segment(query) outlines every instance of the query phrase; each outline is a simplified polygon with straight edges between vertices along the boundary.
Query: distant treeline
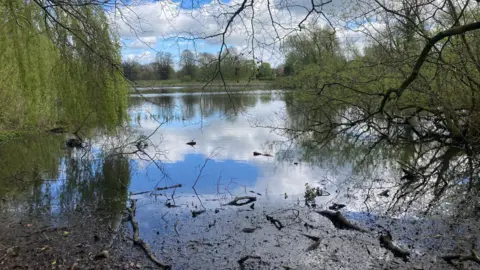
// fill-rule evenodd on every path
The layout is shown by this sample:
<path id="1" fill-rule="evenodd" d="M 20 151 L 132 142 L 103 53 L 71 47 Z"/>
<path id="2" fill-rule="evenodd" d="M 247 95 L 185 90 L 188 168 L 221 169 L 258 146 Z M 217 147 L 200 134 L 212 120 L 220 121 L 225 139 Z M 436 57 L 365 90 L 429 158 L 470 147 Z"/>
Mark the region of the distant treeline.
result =
<path id="1" fill-rule="evenodd" d="M 181 54 L 178 65 L 180 70 L 175 71 L 173 58 L 170 53 L 161 52 L 157 53 L 155 60 L 151 63 L 145 64 L 141 64 L 133 60 L 123 62 L 123 68 L 125 77 L 132 81 L 149 80 L 168 80 L 175 79 L 187 82 L 197 81 L 204 82 L 211 80 L 242 81 L 251 80 L 271 80 L 277 76 L 277 72 L 273 69 L 269 63 L 245 58 L 242 54 L 236 53 L 232 48 L 221 55 L 221 62 L 218 61 L 218 55 L 207 53 L 202 53 L 196 54 L 189 50 L 184 50 Z"/>

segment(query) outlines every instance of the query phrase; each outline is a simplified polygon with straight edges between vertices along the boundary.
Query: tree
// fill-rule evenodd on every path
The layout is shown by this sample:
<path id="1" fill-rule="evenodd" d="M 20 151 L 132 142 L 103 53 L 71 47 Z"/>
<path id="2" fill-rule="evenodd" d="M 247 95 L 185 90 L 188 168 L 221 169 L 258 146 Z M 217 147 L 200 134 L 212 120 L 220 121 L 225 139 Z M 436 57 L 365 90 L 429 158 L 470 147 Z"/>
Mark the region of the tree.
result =
<path id="1" fill-rule="evenodd" d="M 80 7 L 69 2 L 8 0 L 0 2 L 0 15 L 3 19 L 0 28 L 0 61 L 4 64 L 0 65 L 0 94 L 3 98 L 0 102 L 0 130 L 53 125 L 57 120 L 76 126 L 91 113 L 89 120 L 101 125 L 114 125 L 123 120 L 126 114 L 127 93 L 128 89 L 122 74 L 118 37 L 107 27 L 108 20 L 102 5 L 85 5 Z"/>
<path id="2" fill-rule="evenodd" d="M 139 79 L 140 67 L 139 63 L 133 60 L 129 60 L 122 63 L 124 75 L 126 78 L 132 81 L 135 81 Z"/>
<path id="3" fill-rule="evenodd" d="M 286 76 L 297 73 L 301 71 L 303 67 L 312 64 L 322 66 L 328 65 L 328 62 L 335 61 L 343 61 L 343 56 L 340 50 L 340 43 L 334 31 L 331 29 L 312 26 L 312 29 L 306 33 L 302 33 L 288 37 L 285 47 L 286 56 L 285 69 Z"/>
<path id="4" fill-rule="evenodd" d="M 172 78 L 175 72 L 172 66 L 173 66 L 173 61 L 171 53 L 170 53 L 161 52 L 157 53 L 155 61 L 153 65 L 154 66 L 154 70 L 156 74 L 158 79 L 162 80 L 166 80 Z"/>
<path id="5" fill-rule="evenodd" d="M 180 60 L 181 74 L 184 78 L 195 79 L 196 74 L 197 72 L 196 59 L 194 54 L 189 50 L 185 50 L 181 53 Z"/>
<path id="6" fill-rule="evenodd" d="M 375 22 L 366 20 L 365 27 L 355 27 L 364 34 L 366 47 L 362 55 L 353 49 L 340 55 L 338 46 L 322 42 L 323 33 L 317 37 L 311 33 L 294 36 L 287 41 L 285 67 L 290 67 L 294 78 L 287 81 L 292 87 L 306 89 L 297 93 L 289 102 L 299 115 L 307 115 L 301 125 L 287 128 L 295 138 L 301 137 L 312 145 L 324 146 L 337 136 L 353 137 L 353 143 L 360 142 L 358 147 L 368 146 L 368 154 L 378 147 L 393 148 L 397 145 L 410 145 L 410 151 L 401 155 L 401 166 L 404 174 L 389 206 L 389 210 L 407 210 L 415 205 L 429 211 L 441 201 L 464 203 L 475 196 L 480 186 L 480 171 L 476 166 L 480 161 L 480 109 L 475 105 L 480 97 L 480 77 L 479 14 L 469 1 L 463 2 L 444 1 L 444 5 L 438 6 L 430 2 L 417 0 L 405 0 L 384 4 L 378 0 L 373 4 L 358 5 L 355 9 L 365 15 L 375 10 Z M 477 208 L 479 203 L 467 206 L 463 203 L 461 210 Z M 368 141 L 361 138 L 368 135 Z M 384 27 L 376 27 L 380 23 Z"/>
<path id="7" fill-rule="evenodd" d="M 271 79 L 274 74 L 274 69 L 273 71 L 270 64 L 266 62 L 262 62 L 258 68 L 257 73 L 257 78 L 264 79 Z"/>

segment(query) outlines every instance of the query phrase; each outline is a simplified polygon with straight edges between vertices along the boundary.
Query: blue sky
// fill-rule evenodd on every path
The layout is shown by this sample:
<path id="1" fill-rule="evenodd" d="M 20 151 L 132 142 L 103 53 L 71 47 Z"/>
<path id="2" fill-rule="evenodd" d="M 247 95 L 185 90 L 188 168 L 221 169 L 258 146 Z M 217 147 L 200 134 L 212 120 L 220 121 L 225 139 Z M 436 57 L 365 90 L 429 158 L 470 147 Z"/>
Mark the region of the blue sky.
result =
<path id="1" fill-rule="evenodd" d="M 215 54 L 219 52 L 219 45 L 210 43 L 200 40 L 194 42 L 175 38 L 163 38 L 160 36 L 156 35 L 156 27 L 155 23 L 145 19 L 145 25 L 148 25 L 152 31 L 146 31 L 137 36 L 138 32 L 134 36 L 120 34 L 123 46 L 122 51 L 123 60 L 134 59 L 142 63 L 148 63 L 153 60 L 157 52 L 166 52 L 171 53 L 174 57 L 175 64 L 177 65 L 181 52 L 187 49 L 197 53 L 205 52 Z M 213 1 L 210 0 L 173 0 L 172 2 L 176 4 L 176 8 L 183 11 L 192 12 Z M 160 6 L 151 5 L 152 10 L 148 10 L 154 13 L 154 9 L 158 9 L 154 18 L 157 19 L 163 15 Z M 221 0 L 221 3 L 228 4 L 231 0 Z M 164 29 L 171 27 L 165 25 Z M 154 3 L 159 1 L 153 1 L 149 3 Z"/>
<path id="2" fill-rule="evenodd" d="M 138 5 L 123 9 L 121 13 L 117 12 L 113 18 L 115 22 L 124 47 L 122 51 L 123 59 L 135 59 L 142 63 L 148 63 L 153 61 L 157 51 L 170 52 L 174 57 L 174 61 L 178 63 L 180 53 L 187 48 L 197 53 L 205 52 L 216 54 L 220 48 L 220 37 L 205 39 L 198 38 L 222 33 L 231 17 L 241 4 L 242 0 L 219 0 L 222 2 L 206 0 L 173 0 L 171 1 L 148 1 Z M 309 23 L 314 23 L 318 25 L 328 25 L 320 14 L 311 15 L 308 23 L 303 21 L 306 15 L 307 8 L 312 2 L 305 0 L 292 0 L 288 2 L 289 8 L 271 4 L 268 10 L 267 0 L 257 0 L 253 9 L 249 7 L 242 11 L 230 25 L 225 37 L 225 43 L 230 47 L 235 47 L 238 52 L 251 59 L 255 57 L 276 66 L 284 61 L 281 51 L 281 40 L 287 36 L 296 33 L 291 29 L 297 29 L 300 22 L 305 26 Z M 361 49 L 364 43 L 365 38 L 360 38 L 361 34 L 358 30 L 362 23 L 371 24 L 376 22 L 359 19 L 355 21 L 337 21 L 337 32 L 340 40 L 349 38 L 351 44 Z M 342 1 L 338 0 L 332 2 L 330 10 L 335 11 L 341 8 Z M 195 43 L 181 38 L 197 38 Z M 272 26 L 272 16 L 277 27 Z M 349 30 L 344 28 L 354 28 Z"/>

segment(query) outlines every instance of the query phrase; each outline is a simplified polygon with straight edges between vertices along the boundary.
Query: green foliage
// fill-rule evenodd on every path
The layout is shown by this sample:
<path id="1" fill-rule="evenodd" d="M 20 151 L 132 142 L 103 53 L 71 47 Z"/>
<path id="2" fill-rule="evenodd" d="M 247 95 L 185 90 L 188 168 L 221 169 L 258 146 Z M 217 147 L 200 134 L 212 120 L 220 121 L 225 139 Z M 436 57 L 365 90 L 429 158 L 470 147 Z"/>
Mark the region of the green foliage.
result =
<path id="1" fill-rule="evenodd" d="M 260 79 L 273 79 L 274 74 L 274 70 L 272 69 L 270 64 L 265 62 L 262 62 L 258 68 L 257 71 L 257 78 Z"/>
<path id="2" fill-rule="evenodd" d="M 196 81 L 201 82 L 217 81 L 238 82 L 236 83 L 254 80 L 273 80 L 275 72 L 267 62 L 256 62 L 253 60 L 245 58 L 242 54 L 237 53 L 233 48 L 224 51 L 219 62 L 218 56 L 208 53 L 200 53 L 198 56 L 189 50 L 184 50 L 181 55 L 179 64 L 180 68 L 175 74 L 173 67 L 173 62 L 171 54 L 165 53 L 159 53 L 154 63 L 147 64 L 143 64 L 133 61 L 127 61 L 123 62 L 123 71 L 126 77 L 132 81 L 152 81 L 156 80 L 167 81 L 171 81 L 175 78 L 180 83 Z"/>
<path id="3" fill-rule="evenodd" d="M 306 205 L 315 204 L 315 198 L 322 195 L 322 192 L 319 187 L 311 187 L 307 182 L 305 185 L 305 192 L 304 197 Z"/>
<path id="4" fill-rule="evenodd" d="M 308 33 L 303 33 L 291 36 L 287 39 L 285 51 L 286 51 L 286 58 L 284 71 L 287 76 L 298 74 L 307 66 L 313 65 L 322 66 L 327 66 L 332 63 L 344 61 L 342 56 L 338 39 L 334 31 L 330 29 L 312 26 Z"/>
<path id="5" fill-rule="evenodd" d="M 95 6 L 78 7 L 77 11 L 85 18 L 82 22 L 53 7 L 48 11 L 56 15 L 56 20 L 71 31 L 61 27 L 53 28 L 46 19 L 45 11 L 32 1 L 10 0 L 0 3 L 0 15 L 3 19 L 0 29 L 0 88 L 0 130 L 22 129 L 49 126 L 58 121 L 76 125 L 83 121 L 87 115 L 91 113 L 89 120 L 98 123 L 111 125 L 124 119 L 127 105 L 127 87 L 118 69 L 120 59 L 118 42 L 109 30 L 107 20 L 101 7 Z M 90 31 L 82 30 L 88 26 Z"/>
<path id="6" fill-rule="evenodd" d="M 197 72 L 196 59 L 195 55 L 189 50 L 184 50 L 181 55 L 180 58 L 180 64 L 181 68 L 179 77 L 183 79 L 185 81 L 189 81 L 195 78 Z"/>
<path id="7" fill-rule="evenodd" d="M 175 72 L 172 66 L 173 66 L 173 61 L 172 56 L 170 53 L 158 52 L 155 61 L 153 64 L 153 69 L 154 73 L 158 79 L 163 80 L 167 80 L 173 78 Z"/>

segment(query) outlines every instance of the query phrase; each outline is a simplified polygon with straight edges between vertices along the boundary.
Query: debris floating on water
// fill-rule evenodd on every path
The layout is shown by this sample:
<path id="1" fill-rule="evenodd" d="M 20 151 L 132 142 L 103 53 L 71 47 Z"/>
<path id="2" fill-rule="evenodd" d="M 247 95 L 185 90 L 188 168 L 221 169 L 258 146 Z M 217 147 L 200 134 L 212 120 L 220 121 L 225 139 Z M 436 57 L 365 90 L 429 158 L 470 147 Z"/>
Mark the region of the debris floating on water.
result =
<path id="1" fill-rule="evenodd" d="M 179 188 L 182 187 L 182 184 L 175 184 L 177 185 L 168 186 L 164 187 L 156 188 L 157 191 L 169 189 L 175 188 Z"/>
<path id="2" fill-rule="evenodd" d="M 391 191 L 387 189 L 387 190 L 382 191 L 379 195 L 379 196 L 388 197 L 389 197 L 389 192 Z"/>
<path id="3" fill-rule="evenodd" d="M 278 220 L 272 217 L 273 216 L 266 215 L 266 219 L 272 223 L 278 230 L 282 230 L 280 229 L 284 228 L 283 224 Z"/>
<path id="4" fill-rule="evenodd" d="M 242 232 L 247 233 L 252 233 L 257 229 L 255 228 L 244 228 L 243 227 Z"/>
<path id="5" fill-rule="evenodd" d="M 197 211 L 192 211 L 192 217 L 194 218 L 206 212 L 206 210 L 201 210 Z"/>
<path id="6" fill-rule="evenodd" d="M 354 230 L 362 232 L 367 232 L 367 230 L 360 227 L 348 221 L 341 213 L 337 211 L 335 212 L 328 210 L 323 210 L 321 211 L 314 211 L 317 213 L 329 219 L 337 229 Z"/>
<path id="7" fill-rule="evenodd" d="M 328 208 L 331 210 L 332 210 L 336 211 L 341 209 L 347 206 L 344 204 L 340 204 L 334 203 Z"/>
<path id="8" fill-rule="evenodd" d="M 240 196 L 242 197 L 237 197 L 233 200 L 226 204 L 226 205 L 241 206 L 248 204 L 252 202 L 256 201 L 256 197 L 246 196 Z M 242 202 L 243 201 L 245 202 Z"/>

